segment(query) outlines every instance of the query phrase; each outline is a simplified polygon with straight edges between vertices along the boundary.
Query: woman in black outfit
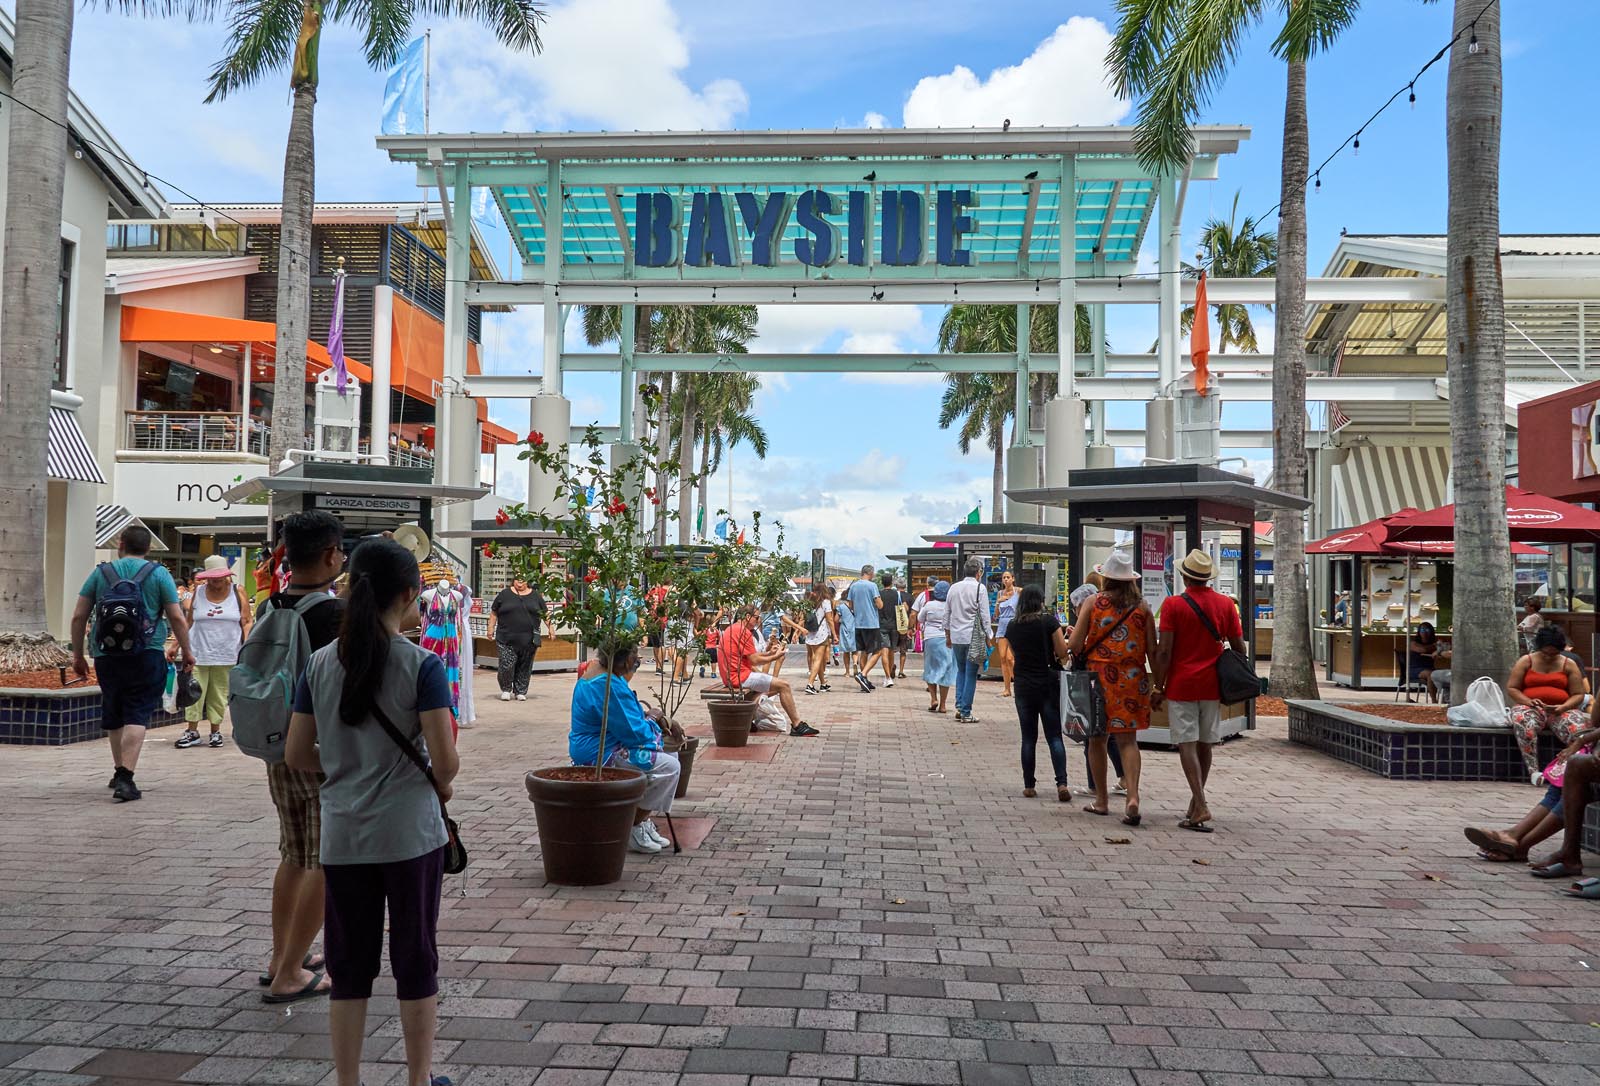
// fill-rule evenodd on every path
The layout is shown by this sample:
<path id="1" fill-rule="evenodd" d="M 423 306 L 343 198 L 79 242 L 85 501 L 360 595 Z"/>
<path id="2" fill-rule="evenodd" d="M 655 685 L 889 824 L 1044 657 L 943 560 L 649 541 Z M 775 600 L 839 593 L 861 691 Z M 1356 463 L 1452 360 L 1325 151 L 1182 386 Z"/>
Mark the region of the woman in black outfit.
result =
<path id="1" fill-rule="evenodd" d="M 1068 656 L 1067 642 L 1057 617 L 1044 611 L 1044 592 L 1035 584 L 1022 589 L 1015 617 L 1011 620 L 1004 636 L 1011 649 L 1014 669 L 1013 686 L 1021 733 L 1021 760 L 1025 797 L 1036 797 L 1035 763 L 1038 734 L 1041 721 L 1050 754 L 1059 802 L 1070 802 L 1071 794 L 1067 779 L 1066 755 L 1061 726 L 1060 699 L 1060 665 Z"/>
<path id="2" fill-rule="evenodd" d="M 495 640 L 498 651 L 498 681 L 501 701 L 526 700 L 533 659 L 541 642 L 540 629 L 546 614 L 546 606 L 541 593 L 521 578 L 515 578 L 509 588 L 502 590 L 491 603 L 488 633 Z"/>

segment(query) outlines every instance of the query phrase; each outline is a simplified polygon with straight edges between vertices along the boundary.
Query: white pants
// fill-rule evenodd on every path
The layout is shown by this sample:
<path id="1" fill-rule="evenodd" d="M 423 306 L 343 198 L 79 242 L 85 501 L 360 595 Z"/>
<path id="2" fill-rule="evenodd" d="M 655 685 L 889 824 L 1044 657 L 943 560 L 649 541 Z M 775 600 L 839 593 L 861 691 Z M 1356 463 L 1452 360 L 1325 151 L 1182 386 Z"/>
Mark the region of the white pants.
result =
<path id="1" fill-rule="evenodd" d="M 648 770 L 642 770 L 650 781 L 638 804 L 640 808 L 654 812 L 670 813 L 681 770 L 680 762 L 675 755 L 663 752 L 655 752 L 652 767 Z M 628 751 L 618 751 L 607 764 L 615 768 L 641 769 L 629 759 Z"/>

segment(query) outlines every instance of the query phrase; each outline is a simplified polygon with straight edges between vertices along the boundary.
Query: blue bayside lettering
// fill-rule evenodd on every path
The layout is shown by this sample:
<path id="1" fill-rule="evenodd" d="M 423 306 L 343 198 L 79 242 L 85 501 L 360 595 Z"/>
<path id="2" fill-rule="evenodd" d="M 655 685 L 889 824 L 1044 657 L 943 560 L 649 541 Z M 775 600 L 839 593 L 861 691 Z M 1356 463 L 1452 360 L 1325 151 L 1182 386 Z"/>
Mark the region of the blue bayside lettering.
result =
<path id="1" fill-rule="evenodd" d="M 870 191 L 853 190 L 848 193 L 847 241 L 847 263 L 856 266 L 866 266 L 868 245 L 870 241 L 872 201 Z"/>
<path id="2" fill-rule="evenodd" d="M 745 224 L 752 236 L 752 262 L 762 266 L 774 266 L 778 263 L 780 242 L 793 208 L 795 198 L 789 193 L 771 193 L 763 206 L 753 192 L 737 192 L 735 198 Z"/>
<path id="3" fill-rule="evenodd" d="M 936 220 L 936 255 L 937 263 L 944 266 L 971 266 L 972 254 L 970 250 L 958 247 L 963 234 L 970 233 L 977 229 L 973 216 L 958 213 L 963 208 L 978 206 L 974 192 L 966 189 L 955 190 L 943 189 L 937 192 Z"/>
<path id="4" fill-rule="evenodd" d="M 678 235 L 679 205 L 672 195 L 664 192 L 641 192 L 636 194 L 635 240 L 635 263 L 647 267 L 670 267 L 678 262 Z"/>
<path id="5" fill-rule="evenodd" d="M 837 228 L 822 216 L 837 212 L 835 200 L 826 190 L 813 189 L 800 193 L 796 205 L 796 217 L 798 224 L 811 235 L 795 239 L 795 257 L 803 264 L 813 267 L 831 266 L 837 259 L 839 248 Z"/>
<path id="6" fill-rule="evenodd" d="M 733 204 L 720 192 L 698 192 L 693 195 L 684 256 L 684 264 L 696 267 L 715 265 L 725 267 L 738 266 L 740 252 L 733 217 Z"/>
<path id="7" fill-rule="evenodd" d="M 885 190 L 882 195 L 882 263 L 893 266 L 909 266 L 922 263 L 926 224 L 923 199 L 920 192 L 913 190 Z"/>

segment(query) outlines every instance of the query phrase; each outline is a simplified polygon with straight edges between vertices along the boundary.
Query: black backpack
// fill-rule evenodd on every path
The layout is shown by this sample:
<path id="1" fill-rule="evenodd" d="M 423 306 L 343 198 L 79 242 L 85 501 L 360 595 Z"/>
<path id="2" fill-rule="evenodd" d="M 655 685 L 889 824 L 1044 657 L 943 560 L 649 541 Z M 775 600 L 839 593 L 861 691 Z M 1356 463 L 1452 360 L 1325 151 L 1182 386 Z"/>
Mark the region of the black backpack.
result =
<path id="1" fill-rule="evenodd" d="M 1252 700 L 1260 696 L 1262 689 L 1260 680 L 1247 658 L 1226 644 L 1216 627 L 1192 597 L 1184 593 L 1181 598 L 1191 607 L 1210 633 L 1223 647 L 1215 664 L 1220 700 L 1225 705 L 1234 705 Z"/>
<path id="2" fill-rule="evenodd" d="M 804 619 L 804 626 L 808 634 L 813 634 L 817 632 L 820 627 L 820 622 L 816 608 L 810 608 L 806 613 Z"/>
<path id="3" fill-rule="evenodd" d="M 123 579 L 112 563 L 102 563 L 96 568 L 108 587 L 95 604 L 95 643 L 101 655 L 110 656 L 126 655 L 146 650 L 157 625 L 146 604 L 143 589 L 144 583 L 159 565 L 148 559 L 132 578 Z"/>

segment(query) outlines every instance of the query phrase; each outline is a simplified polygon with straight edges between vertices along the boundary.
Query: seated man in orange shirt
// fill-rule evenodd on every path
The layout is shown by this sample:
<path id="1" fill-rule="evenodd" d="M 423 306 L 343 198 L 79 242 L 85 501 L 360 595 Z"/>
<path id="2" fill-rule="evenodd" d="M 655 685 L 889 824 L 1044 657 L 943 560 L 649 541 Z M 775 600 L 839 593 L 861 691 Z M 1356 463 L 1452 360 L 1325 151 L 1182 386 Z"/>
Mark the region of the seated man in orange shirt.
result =
<path id="1" fill-rule="evenodd" d="M 789 682 L 758 669 L 770 664 L 784 653 L 782 645 L 767 653 L 756 653 L 753 632 L 760 622 L 760 609 L 752 605 L 740 610 L 738 620 L 730 624 L 721 636 L 717 650 L 719 676 L 729 690 L 741 689 L 762 694 L 772 693 L 778 697 L 791 726 L 790 736 L 799 737 L 817 736 L 819 731 L 800 719 Z"/>

